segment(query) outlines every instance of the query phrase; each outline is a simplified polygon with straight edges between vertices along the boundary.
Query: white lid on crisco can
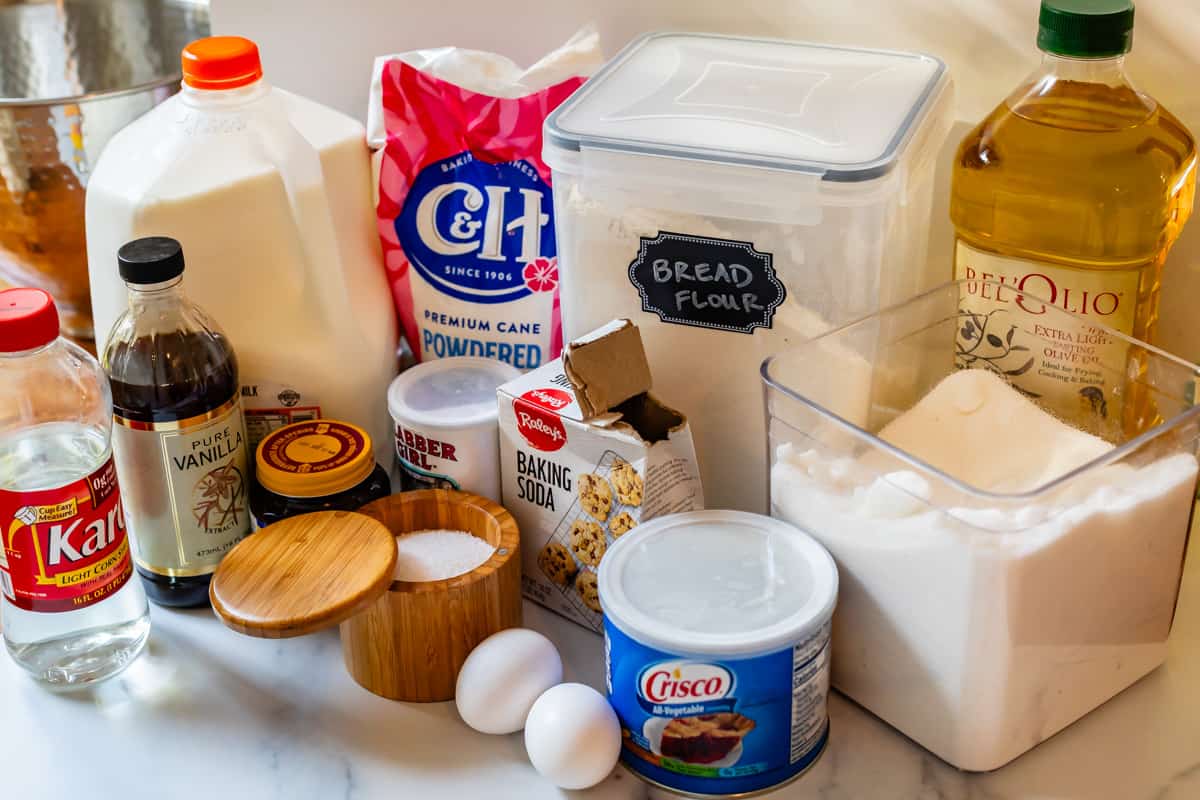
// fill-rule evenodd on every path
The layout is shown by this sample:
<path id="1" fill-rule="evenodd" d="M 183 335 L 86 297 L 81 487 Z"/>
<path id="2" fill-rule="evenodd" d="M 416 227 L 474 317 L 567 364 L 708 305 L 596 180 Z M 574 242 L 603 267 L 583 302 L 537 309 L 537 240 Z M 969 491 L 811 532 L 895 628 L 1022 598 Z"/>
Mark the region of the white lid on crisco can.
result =
<path id="1" fill-rule="evenodd" d="M 602 560 L 599 573 L 599 597 L 608 622 L 641 643 L 668 652 L 695 655 L 737 656 L 767 653 L 795 645 L 830 620 L 836 603 L 838 576 L 833 558 L 816 540 L 786 522 L 756 514 L 734 511 L 700 511 L 661 517 L 641 525 L 616 541 Z"/>
<path id="2" fill-rule="evenodd" d="M 499 386 L 521 375 L 520 370 L 506 363 L 490 359 L 470 357 L 453 357 L 423 362 L 406 370 L 394 379 L 388 390 L 388 404 L 391 415 L 398 423 L 438 429 L 465 428 L 496 422 L 497 417 L 497 402 L 496 391 Z"/>

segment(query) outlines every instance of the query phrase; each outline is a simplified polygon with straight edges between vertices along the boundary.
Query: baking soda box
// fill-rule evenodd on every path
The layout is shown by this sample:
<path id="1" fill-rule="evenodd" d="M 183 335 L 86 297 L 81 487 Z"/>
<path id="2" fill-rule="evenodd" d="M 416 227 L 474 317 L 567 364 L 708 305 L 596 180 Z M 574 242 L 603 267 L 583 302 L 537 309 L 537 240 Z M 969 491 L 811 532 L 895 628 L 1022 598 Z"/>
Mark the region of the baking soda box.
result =
<path id="1" fill-rule="evenodd" d="M 609 545 L 644 522 L 666 514 L 703 509 L 703 493 L 691 433 L 685 416 L 662 403 L 650 393 L 651 379 L 639 331 L 629 320 L 617 320 L 566 346 L 562 357 L 498 388 L 503 505 L 515 516 L 521 530 L 524 596 L 597 632 L 602 630 L 597 584 L 598 567 Z"/>

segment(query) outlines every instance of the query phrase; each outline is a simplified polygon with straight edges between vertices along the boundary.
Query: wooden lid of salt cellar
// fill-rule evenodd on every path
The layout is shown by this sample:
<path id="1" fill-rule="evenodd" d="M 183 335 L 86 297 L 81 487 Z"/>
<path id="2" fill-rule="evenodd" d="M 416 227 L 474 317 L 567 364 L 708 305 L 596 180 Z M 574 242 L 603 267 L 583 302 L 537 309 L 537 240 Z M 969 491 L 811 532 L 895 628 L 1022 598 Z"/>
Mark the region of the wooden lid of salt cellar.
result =
<path id="1" fill-rule="evenodd" d="M 279 521 L 245 538 L 224 557 L 214 574 L 209 591 L 213 609 L 225 625 L 240 633 L 261 638 L 285 638 L 303 635 L 336 625 L 364 611 L 384 594 L 392 582 L 397 555 L 394 535 L 382 523 L 365 515 L 342 511 L 329 511 L 301 515 Z"/>

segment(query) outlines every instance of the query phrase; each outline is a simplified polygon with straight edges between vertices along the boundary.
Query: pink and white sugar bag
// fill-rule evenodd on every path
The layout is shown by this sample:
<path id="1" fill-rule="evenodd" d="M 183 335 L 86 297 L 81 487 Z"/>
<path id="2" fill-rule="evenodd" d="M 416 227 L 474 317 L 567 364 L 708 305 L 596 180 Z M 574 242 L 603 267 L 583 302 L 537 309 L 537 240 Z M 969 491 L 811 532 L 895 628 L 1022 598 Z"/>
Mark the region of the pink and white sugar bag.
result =
<path id="1" fill-rule="evenodd" d="M 543 121 L 601 64 L 597 33 L 586 29 L 526 70 L 496 54 L 448 47 L 379 57 L 374 66 L 368 117 L 368 141 L 373 150 L 378 225 L 388 276 L 405 340 L 418 361 L 459 355 L 495 358 L 527 371 L 559 356 L 562 345 L 550 170 L 541 159 Z"/>

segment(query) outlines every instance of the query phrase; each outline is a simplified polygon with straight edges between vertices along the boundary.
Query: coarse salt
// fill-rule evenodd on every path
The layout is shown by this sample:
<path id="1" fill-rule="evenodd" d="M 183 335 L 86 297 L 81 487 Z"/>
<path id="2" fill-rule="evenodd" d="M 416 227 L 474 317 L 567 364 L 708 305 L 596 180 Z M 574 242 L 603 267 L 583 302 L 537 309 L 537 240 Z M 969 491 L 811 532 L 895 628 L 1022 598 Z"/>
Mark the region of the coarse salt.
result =
<path id="1" fill-rule="evenodd" d="M 428 582 L 446 579 L 469 572 L 488 560 L 497 549 L 486 541 L 467 532 L 454 530 L 424 530 L 396 537 L 397 559 L 393 579 L 408 582 Z"/>

